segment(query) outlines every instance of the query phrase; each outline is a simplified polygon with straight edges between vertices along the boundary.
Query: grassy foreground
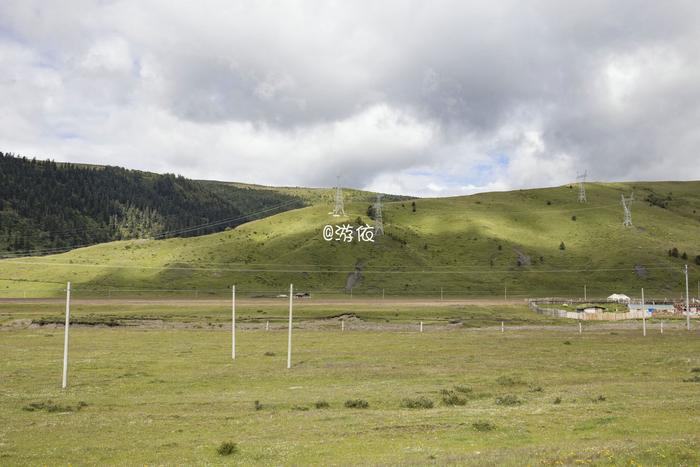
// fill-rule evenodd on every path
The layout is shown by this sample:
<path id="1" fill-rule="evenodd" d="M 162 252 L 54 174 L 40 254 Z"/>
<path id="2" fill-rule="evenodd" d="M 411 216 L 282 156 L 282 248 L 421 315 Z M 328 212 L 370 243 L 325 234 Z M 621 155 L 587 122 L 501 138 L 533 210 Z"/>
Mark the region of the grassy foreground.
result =
<path id="1" fill-rule="evenodd" d="M 670 329 L 660 336 L 655 329 L 644 339 L 637 330 L 590 328 L 580 336 L 572 325 L 555 329 L 533 328 L 501 332 L 489 328 L 418 332 L 340 331 L 336 329 L 298 330 L 295 334 L 294 368 L 285 370 L 287 334 L 283 331 L 243 330 L 238 333 L 238 359 L 231 361 L 229 333 L 223 330 L 103 328 L 74 328 L 72 334 L 69 390 L 60 391 L 63 330 L 47 328 L 0 330 L 0 465 L 113 464 L 431 464 L 580 464 L 623 465 L 654 464 L 697 465 L 700 461 L 700 383 L 691 381 L 700 375 L 697 333 Z M 402 408 L 405 399 L 432 400 L 434 408 Z M 225 442 L 237 443 L 234 452 L 224 457 L 216 451 Z M 346 400 L 366 400 L 368 408 L 345 408 Z M 328 408 L 316 408 L 316 402 L 328 402 Z"/>

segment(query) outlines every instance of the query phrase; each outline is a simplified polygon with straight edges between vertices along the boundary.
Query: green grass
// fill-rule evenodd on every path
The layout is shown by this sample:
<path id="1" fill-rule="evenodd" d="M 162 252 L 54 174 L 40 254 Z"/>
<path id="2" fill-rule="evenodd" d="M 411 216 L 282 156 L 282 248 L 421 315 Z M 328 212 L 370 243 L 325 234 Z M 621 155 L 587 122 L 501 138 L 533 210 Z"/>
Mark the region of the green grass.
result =
<path id="1" fill-rule="evenodd" d="M 218 464 L 222 462 L 276 465 L 365 464 L 512 465 L 534 464 L 659 465 L 697 465 L 700 461 L 700 394 L 696 383 L 686 382 L 700 365 L 696 334 L 678 330 L 642 337 L 638 330 L 589 330 L 581 336 L 572 326 L 554 329 L 535 327 L 501 334 L 497 329 L 470 329 L 429 333 L 320 330 L 298 330 L 294 336 L 293 369 L 286 370 L 286 331 L 240 330 L 236 362 L 230 359 L 230 333 L 212 330 L 149 330 L 126 328 L 74 328 L 71 335 L 71 360 L 68 391 L 60 390 L 63 337 L 61 329 L 0 330 L 0 465 L 108 464 Z M 463 405 L 441 404 L 443 389 L 466 399 Z M 431 408 L 418 409 L 406 407 L 405 401 L 439 401 Z M 367 401 L 367 408 L 345 408 L 348 401 Z M 498 405 L 497 400 L 509 400 L 510 395 L 521 403 Z M 503 385 L 509 379 L 523 384 Z"/>
<path id="2" fill-rule="evenodd" d="M 588 184 L 588 205 L 576 203 L 576 190 L 564 187 L 485 194 L 463 197 L 416 200 L 417 210 L 412 212 L 410 200 L 389 201 L 384 208 L 385 234 L 378 243 L 343 243 L 323 241 L 322 229 L 325 224 L 367 222 L 367 201 L 350 201 L 346 204 L 347 218 L 332 218 L 329 201 L 318 200 L 318 204 L 247 223 L 232 230 L 202 237 L 149 241 L 123 241 L 75 250 L 66 254 L 28 259 L 1 260 L 0 296 L 61 296 L 66 281 L 72 281 L 77 295 L 84 297 L 129 296 L 135 297 L 174 296 L 225 297 L 231 284 L 236 284 L 241 294 L 248 296 L 286 292 L 291 281 L 300 290 L 343 295 L 349 273 L 360 265 L 363 278 L 352 288 L 355 296 L 420 296 L 439 297 L 441 287 L 447 297 L 503 296 L 505 286 L 510 296 L 582 296 L 585 283 L 590 297 L 605 297 L 614 291 L 637 297 L 644 286 L 648 298 L 678 297 L 683 291 L 681 268 L 686 261 L 691 267 L 691 284 L 696 284 L 700 270 L 692 261 L 700 252 L 697 240 L 700 217 L 700 182 L 646 182 L 621 184 Z M 634 189 L 637 199 L 643 199 L 651 193 L 672 197 L 667 209 L 638 200 L 633 206 L 634 228 L 623 228 L 619 196 Z M 689 255 L 689 260 L 670 257 L 667 252 L 672 246 Z M 530 264 L 517 266 L 519 255 L 529 258 Z M 640 276 L 632 269 L 640 265 Z M 567 250 L 558 249 L 563 240 Z"/>
<path id="3" fill-rule="evenodd" d="M 422 320 L 427 327 L 432 325 L 473 328 L 488 326 L 499 326 L 502 321 L 509 326 L 558 324 L 569 321 L 533 313 L 526 305 L 465 305 L 436 302 L 432 305 L 421 302 L 393 302 L 384 304 L 380 301 L 373 302 L 327 301 L 318 303 L 301 300 L 294 303 L 294 316 L 297 321 L 315 320 L 320 325 L 337 327 L 341 318 L 346 320 L 346 325 L 350 327 L 356 322 L 371 324 L 416 324 Z M 227 301 L 169 301 L 165 302 L 93 301 L 82 302 L 78 300 L 71 304 L 71 319 L 74 324 L 97 325 L 116 325 L 139 321 L 150 320 L 207 325 L 229 325 L 231 318 L 231 304 Z M 0 325 L 8 325 L 13 322 L 27 320 L 40 324 L 62 324 L 65 320 L 65 305 L 61 300 L 46 303 L 20 302 L 0 302 Z M 238 323 L 263 325 L 267 320 L 272 324 L 286 324 L 288 317 L 288 301 L 284 299 L 274 300 L 254 300 L 238 301 L 236 309 Z"/>

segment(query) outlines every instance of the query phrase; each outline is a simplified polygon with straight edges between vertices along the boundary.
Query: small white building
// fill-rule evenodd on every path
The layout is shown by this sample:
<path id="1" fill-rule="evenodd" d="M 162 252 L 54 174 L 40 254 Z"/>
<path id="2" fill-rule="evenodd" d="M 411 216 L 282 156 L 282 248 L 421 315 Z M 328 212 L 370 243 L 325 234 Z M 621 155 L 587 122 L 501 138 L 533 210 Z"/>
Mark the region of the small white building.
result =
<path id="1" fill-rule="evenodd" d="M 631 300 L 629 296 L 622 294 L 618 294 L 616 293 L 611 295 L 606 299 L 609 301 L 613 301 L 618 303 L 622 303 L 629 304 Z"/>

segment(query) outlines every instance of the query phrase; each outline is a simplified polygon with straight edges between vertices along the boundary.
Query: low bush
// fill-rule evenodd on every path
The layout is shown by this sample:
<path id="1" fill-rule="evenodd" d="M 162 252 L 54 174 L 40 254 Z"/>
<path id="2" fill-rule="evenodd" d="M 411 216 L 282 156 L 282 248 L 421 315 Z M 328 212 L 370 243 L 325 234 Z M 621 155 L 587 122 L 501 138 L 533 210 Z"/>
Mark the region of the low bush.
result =
<path id="1" fill-rule="evenodd" d="M 516 377 L 506 376 L 501 376 L 496 379 L 496 381 L 500 386 L 510 387 L 518 385 L 525 385 L 526 383 L 522 380 Z"/>
<path id="2" fill-rule="evenodd" d="M 472 423 L 472 427 L 477 431 L 482 432 L 486 432 L 493 431 L 496 427 L 495 425 L 488 421 L 479 420 Z"/>
<path id="3" fill-rule="evenodd" d="M 325 409 L 330 407 L 329 403 L 327 401 L 323 400 L 320 400 L 315 403 L 315 408 L 318 409 Z"/>
<path id="4" fill-rule="evenodd" d="M 263 409 L 263 405 L 261 404 L 259 400 L 255 400 L 254 403 L 254 408 L 257 412 L 258 411 Z"/>
<path id="5" fill-rule="evenodd" d="M 266 351 L 264 354 L 264 356 L 273 356 L 277 355 L 275 353 L 270 351 Z"/>
<path id="6" fill-rule="evenodd" d="M 562 401 L 563 400 L 559 397 L 556 397 L 553 402 L 553 404 L 557 405 L 561 403 Z"/>
<path id="7" fill-rule="evenodd" d="M 449 390 L 441 390 L 442 398 L 442 403 L 447 406 L 461 406 L 466 405 L 467 399 L 458 395 L 455 391 Z"/>
<path id="8" fill-rule="evenodd" d="M 308 411 L 309 409 L 310 408 L 306 406 L 302 406 L 296 405 L 292 407 L 293 412 L 294 411 Z"/>
<path id="9" fill-rule="evenodd" d="M 220 446 L 217 449 L 217 453 L 222 456 L 228 456 L 234 454 L 238 451 L 238 447 L 236 443 L 230 442 L 222 442 Z"/>
<path id="10" fill-rule="evenodd" d="M 691 377 L 686 379 L 683 379 L 684 382 L 693 382 L 700 383 L 700 375 L 695 375 Z"/>
<path id="11" fill-rule="evenodd" d="M 522 404 L 522 402 L 517 396 L 513 395 L 504 395 L 506 396 L 497 397 L 495 401 L 496 405 L 509 406 L 514 406 Z"/>
<path id="12" fill-rule="evenodd" d="M 454 388 L 455 391 L 465 394 L 471 394 L 473 391 L 474 390 L 470 387 L 469 386 L 455 385 Z"/>
<path id="13" fill-rule="evenodd" d="M 409 398 L 403 399 L 402 404 L 401 402 L 401 407 L 405 408 L 414 409 L 429 409 L 434 407 L 433 401 L 427 398 L 421 396 L 417 398 Z"/>
<path id="14" fill-rule="evenodd" d="M 595 398 L 592 399 L 593 402 L 601 402 L 606 401 L 606 397 L 604 395 L 600 395 Z"/>
<path id="15" fill-rule="evenodd" d="M 347 408 L 358 408 L 362 409 L 367 408 L 369 407 L 369 403 L 365 400 L 361 399 L 351 399 L 346 401 L 344 405 Z"/>
<path id="16" fill-rule="evenodd" d="M 44 410 L 50 413 L 67 412 L 79 411 L 89 405 L 85 401 L 80 401 L 75 407 L 73 406 L 57 404 L 50 400 L 43 402 L 34 402 L 22 407 L 22 410 L 31 412 L 36 411 L 40 411 Z"/>

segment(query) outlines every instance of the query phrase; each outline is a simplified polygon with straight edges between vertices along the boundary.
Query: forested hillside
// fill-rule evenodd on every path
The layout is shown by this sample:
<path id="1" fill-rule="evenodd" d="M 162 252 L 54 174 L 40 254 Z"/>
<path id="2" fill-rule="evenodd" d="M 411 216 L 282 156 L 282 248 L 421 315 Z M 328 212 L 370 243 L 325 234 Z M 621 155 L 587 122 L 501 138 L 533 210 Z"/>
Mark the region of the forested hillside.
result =
<path id="1" fill-rule="evenodd" d="M 78 165 L 35 160 L 0 152 L 0 252 L 20 253 L 31 251 L 48 253 L 76 246 L 123 239 L 200 235 L 215 232 L 258 218 L 303 206 L 305 202 L 297 197 L 267 189 L 243 188 L 221 183 L 192 180 L 169 174 L 163 175 L 111 167 Z"/>

